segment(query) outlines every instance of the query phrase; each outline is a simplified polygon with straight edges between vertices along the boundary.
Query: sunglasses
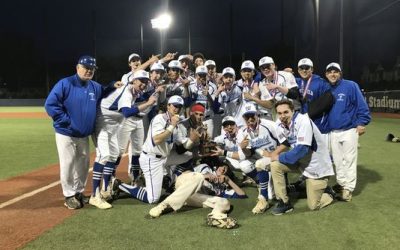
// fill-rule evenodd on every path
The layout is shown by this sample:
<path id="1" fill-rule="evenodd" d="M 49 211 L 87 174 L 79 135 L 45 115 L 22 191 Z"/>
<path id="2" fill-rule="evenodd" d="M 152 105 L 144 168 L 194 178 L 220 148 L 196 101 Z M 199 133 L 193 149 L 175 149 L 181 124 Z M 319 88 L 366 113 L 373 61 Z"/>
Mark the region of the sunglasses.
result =
<path id="1" fill-rule="evenodd" d="M 180 72 L 180 69 L 178 68 L 170 68 L 170 71 L 176 72 Z"/>
<path id="2" fill-rule="evenodd" d="M 176 108 L 181 109 L 183 106 L 184 105 L 178 104 L 170 104 L 172 105 Z"/>
<path id="3" fill-rule="evenodd" d="M 263 64 L 265 65 L 261 65 L 260 68 L 261 70 L 270 69 L 271 69 L 272 64 Z"/>
<path id="4" fill-rule="evenodd" d="M 232 121 L 228 121 L 224 123 L 223 122 L 223 127 L 234 126 L 236 125 L 236 123 Z"/>
<path id="5" fill-rule="evenodd" d="M 298 69 L 300 70 L 307 71 L 311 69 L 311 67 L 309 66 L 300 66 Z"/>
<path id="6" fill-rule="evenodd" d="M 243 116 L 245 120 L 246 118 L 246 120 L 250 118 L 255 118 L 256 114 L 254 113 L 247 113 L 249 114 L 244 114 Z"/>

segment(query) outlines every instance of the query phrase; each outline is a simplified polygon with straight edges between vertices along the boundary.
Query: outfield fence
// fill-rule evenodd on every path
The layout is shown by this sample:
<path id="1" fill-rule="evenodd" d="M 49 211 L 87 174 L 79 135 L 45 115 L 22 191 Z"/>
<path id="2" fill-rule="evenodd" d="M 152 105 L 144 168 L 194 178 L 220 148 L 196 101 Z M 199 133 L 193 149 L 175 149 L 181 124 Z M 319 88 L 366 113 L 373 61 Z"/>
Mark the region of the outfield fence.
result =
<path id="1" fill-rule="evenodd" d="M 400 90 L 392 90 L 388 91 L 377 91 L 369 92 L 365 93 L 366 100 L 371 111 L 374 112 L 395 113 L 400 113 Z"/>
<path id="2" fill-rule="evenodd" d="M 45 100 L 46 99 L 0 99 L 0 107 L 5 106 L 9 106 L 7 107 L 14 106 L 44 106 Z"/>

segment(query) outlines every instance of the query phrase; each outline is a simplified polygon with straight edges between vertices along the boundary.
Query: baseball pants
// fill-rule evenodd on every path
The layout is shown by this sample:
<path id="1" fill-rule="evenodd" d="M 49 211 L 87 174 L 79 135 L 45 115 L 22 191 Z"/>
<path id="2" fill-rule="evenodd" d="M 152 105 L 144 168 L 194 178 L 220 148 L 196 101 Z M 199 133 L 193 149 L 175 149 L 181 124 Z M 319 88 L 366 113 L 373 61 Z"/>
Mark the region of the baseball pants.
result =
<path id="1" fill-rule="evenodd" d="M 186 205 L 196 207 L 208 207 L 213 209 L 211 213 L 212 217 L 218 219 L 226 218 L 227 216 L 226 212 L 230 209 L 230 204 L 228 200 L 224 198 L 198 193 L 203 185 L 204 180 L 204 176 L 200 173 L 192 172 L 185 172 L 178 177 L 175 185 L 176 189 L 171 195 L 166 198 L 163 202 L 173 208 L 175 211 L 180 209 L 182 206 Z"/>
<path id="2" fill-rule="evenodd" d="M 98 118 L 96 124 L 96 138 L 95 142 L 96 150 L 96 157 L 95 161 L 99 163 L 104 165 L 108 162 L 115 162 L 119 155 L 118 137 L 118 133 L 120 121 L 104 116 Z"/>
<path id="3" fill-rule="evenodd" d="M 83 193 L 85 188 L 88 175 L 89 165 L 89 137 L 81 138 L 71 137 L 56 133 L 55 136 L 58 153 L 59 157 L 60 165 L 60 179 L 64 197 L 69 197 L 73 196 L 77 193 Z"/>
<path id="4" fill-rule="evenodd" d="M 323 192 L 327 186 L 328 182 L 328 177 L 324 177 L 319 179 L 310 179 L 310 178 L 306 180 L 307 200 L 308 207 L 312 210 L 317 210 L 322 208 L 332 203 L 333 199 L 327 194 Z M 273 161 L 271 164 L 271 169 L 275 193 L 277 198 L 281 200 L 286 203 L 289 201 L 286 188 L 286 183 L 284 174 L 289 172 L 293 172 L 297 170 L 297 167 L 293 166 L 288 166 L 283 164 L 278 161 Z"/>
<path id="5" fill-rule="evenodd" d="M 330 139 L 331 145 L 332 155 L 336 170 L 336 180 L 338 184 L 344 187 L 344 189 L 348 190 L 352 192 L 355 188 L 357 179 L 357 168 L 358 146 L 358 140 L 359 136 L 355 128 L 343 131 L 332 131 L 330 134 Z"/>

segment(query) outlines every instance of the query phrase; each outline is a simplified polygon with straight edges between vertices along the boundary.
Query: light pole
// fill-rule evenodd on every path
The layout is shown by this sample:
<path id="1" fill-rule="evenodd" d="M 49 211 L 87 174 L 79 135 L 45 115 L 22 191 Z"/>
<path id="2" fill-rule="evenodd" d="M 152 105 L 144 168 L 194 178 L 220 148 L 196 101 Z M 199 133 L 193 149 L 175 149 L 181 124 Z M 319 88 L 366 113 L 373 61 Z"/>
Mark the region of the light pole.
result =
<path id="1" fill-rule="evenodd" d="M 166 34 L 165 30 L 168 29 L 172 21 L 172 19 L 170 15 L 166 13 L 164 13 L 157 17 L 158 18 L 151 19 L 152 28 L 155 29 L 159 29 L 160 33 L 160 50 L 161 56 L 163 53 L 164 42 L 166 35 Z"/>

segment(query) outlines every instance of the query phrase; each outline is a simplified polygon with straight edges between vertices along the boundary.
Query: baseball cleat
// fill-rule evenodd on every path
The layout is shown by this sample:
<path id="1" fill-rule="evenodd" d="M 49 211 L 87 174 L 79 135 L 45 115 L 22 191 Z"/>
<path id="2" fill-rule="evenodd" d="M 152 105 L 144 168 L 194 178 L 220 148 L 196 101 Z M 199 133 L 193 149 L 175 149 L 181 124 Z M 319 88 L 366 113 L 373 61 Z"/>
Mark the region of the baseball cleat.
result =
<path id="1" fill-rule="evenodd" d="M 278 203 L 275 208 L 272 209 L 272 214 L 276 215 L 280 215 L 291 212 L 295 209 L 293 207 L 290 203 L 290 202 L 285 203 L 281 200 L 279 200 Z"/>
<path id="2" fill-rule="evenodd" d="M 119 198 L 120 192 L 119 185 L 121 185 L 122 181 L 116 178 L 115 177 L 112 181 L 112 183 L 111 187 L 112 187 L 111 191 L 111 195 L 113 200 L 117 200 Z"/>
<path id="3" fill-rule="evenodd" d="M 75 198 L 76 196 L 76 199 L 80 201 L 81 205 L 82 208 L 84 205 L 89 203 L 90 196 L 85 196 L 84 194 L 80 193 L 76 193 Z"/>
<path id="4" fill-rule="evenodd" d="M 152 218 L 156 218 L 160 217 L 165 210 L 168 206 L 167 204 L 160 202 L 157 206 L 152 208 L 151 210 L 150 208 L 149 214 Z"/>
<path id="5" fill-rule="evenodd" d="M 106 201 L 102 199 L 100 195 L 96 195 L 98 196 L 91 196 L 89 202 L 91 205 L 95 206 L 100 209 L 107 209 L 112 208 L 112 205 L 107 202 Z"/>
<path id="6" fill-rule="evenodd" d="M 207 225 L 209 226 L 216 227 L 222 229 L 231 229 L 236 228 L 240 225 L 237 224 L 237 220 L 231 217 L 219 218 L 221 219 L 214 218 L 210 215 L 208 215 L 207 218 Z"/>
<path id="7" fill-rule="evenodd" d="M 343 189 L 342 193 L 340 195 L 339 193 L 338 199 L 342 201 L 349 202 L 352 200 L 352 192 L 346 189 Z"/>
<path id="8" fill-rule="evenodd" d="M 76 198 L 75 196 L 70 196 L 72 197 L 66 197 L 65 199 L 64 206 L 71 210 L 83 208 L 82 207 L 81 201 Z"/>
<path id="9" fill-rule="evenodd" d="M 109 189 L 105 191 L 106 190 L 102 190 L 101 189 L 100 194 L 102 198 L 103 199 L 108 202 L 112 201 L 113 200 L 112 197 L 111 191 L 109 186 Z"/>
<path id="10" fill-rule="evenodd" d="M 255 214 L 260 214 L 265 212 L 269 207 L 269 205 L 267 201 L 263 196 L 259 196 L 258 201 L 256 205 L 252 210 L 252 213 Z"/>

